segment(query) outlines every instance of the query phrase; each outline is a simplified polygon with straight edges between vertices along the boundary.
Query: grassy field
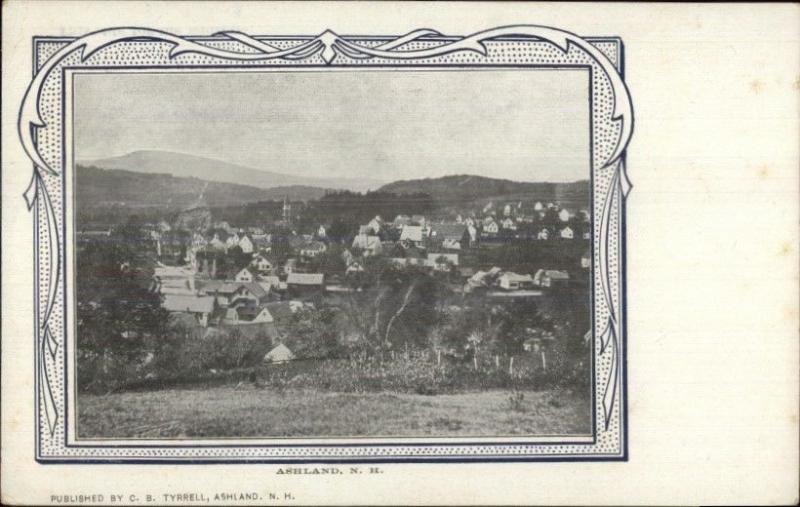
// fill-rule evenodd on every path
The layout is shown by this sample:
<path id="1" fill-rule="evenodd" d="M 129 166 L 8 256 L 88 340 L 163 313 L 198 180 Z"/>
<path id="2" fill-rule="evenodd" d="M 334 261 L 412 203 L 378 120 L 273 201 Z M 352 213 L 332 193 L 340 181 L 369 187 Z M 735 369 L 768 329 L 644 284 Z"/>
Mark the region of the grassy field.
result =
<path id="1" fill-rule="evenodd" d="M 429 396 L 412 394 L 366 393 L 355 394 L 292 389 L 278 391 L 246 385 L 238 387 L 229 386 L 201 389 L 178 389 L 98 395 L 80 394 L 78 402 L 78 438 L 127 437 L 149 438 L 172 437 L 260 437 L 351 436 L 457 436 L 588 433 L 590 429 L 590 397 L 566 392 L 526 391 L 512 403 L 510 391 L 501 390 Z"/>

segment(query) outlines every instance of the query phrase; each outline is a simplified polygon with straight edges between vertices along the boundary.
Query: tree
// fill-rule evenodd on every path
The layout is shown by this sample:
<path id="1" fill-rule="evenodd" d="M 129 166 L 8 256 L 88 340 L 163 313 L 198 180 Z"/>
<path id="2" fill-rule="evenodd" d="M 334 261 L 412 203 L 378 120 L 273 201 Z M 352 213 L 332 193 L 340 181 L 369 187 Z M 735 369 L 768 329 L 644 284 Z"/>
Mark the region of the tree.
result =
<path id="1" fill-rule="evenodd" d="M 151 291 L 152 271 L 146 259 L 141 258 L 129 242 L 102 243 L 98 242 L 87 245 L 78 252 L 76 277 L 78 311 L 77 320 L 78 333 L 77 342 L 79 383 L 82 387 L 99 386 L 105 388 L 116 387 L 130 380 L 147 356 L 151 339 L 155 337 L 164 337 L 169 331 L 169 313 L 162 308 L 160 295 Z"/>
<path id="2" fill-rule="evenodd" d="M 341 347 L 338 330 L 335 321 L 335 313 L 330 309 L 325 308 L 321 309 L 301 309 L 293 315 L 287 326 L 285 334 L 285 343 L 297 357 L 320 359 L 337 357 L 341 351 Z"/>

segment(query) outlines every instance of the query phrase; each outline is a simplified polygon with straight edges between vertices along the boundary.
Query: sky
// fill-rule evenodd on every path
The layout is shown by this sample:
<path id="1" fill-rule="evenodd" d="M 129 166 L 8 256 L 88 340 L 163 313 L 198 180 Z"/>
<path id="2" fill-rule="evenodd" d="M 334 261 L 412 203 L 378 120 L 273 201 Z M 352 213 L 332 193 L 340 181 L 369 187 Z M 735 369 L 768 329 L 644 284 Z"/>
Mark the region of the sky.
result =
<path id="1" fill-rule="evenodd" d="M 320 177 L 366 177 L 386 181 L 441 176 L 449 174 L 473 174 L 523 181 L 572 181 L 589 178 L 589 78 L 586 70 L 506 70 L 412 71 L 348 69 L 344 71 L 294 71 L 284 72 L 79 74 L 74 77 L 74 126 L 75 160 L 83 161 L 123 155 L 138 150 L 162 150 L 193 154 L 280 173 Z"/>

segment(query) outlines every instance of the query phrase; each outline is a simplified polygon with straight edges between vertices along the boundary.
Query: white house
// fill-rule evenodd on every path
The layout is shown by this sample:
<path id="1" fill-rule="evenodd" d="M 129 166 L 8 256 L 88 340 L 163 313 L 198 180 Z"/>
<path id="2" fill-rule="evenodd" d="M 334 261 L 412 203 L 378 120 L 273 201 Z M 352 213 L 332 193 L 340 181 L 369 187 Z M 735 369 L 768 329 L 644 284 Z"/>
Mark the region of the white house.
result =
<path id="1" fill-rule="evenodd" d="M 318 238 L 323 239 L 327 238 L 327 230 L 325 226 L 323 225 L 318 226 L 317 235 Z"/>
<path id="2" fill-rule="evenodd" d="M 573 215 L 566 209 L 561 209 L 558 214 L 559 218 L 562 222 L 567 222 Z"/>
<path id="3" fill-rule="evenodd" d="M 238 245 L 241 238 L 239 237 L 238 233 L 233 234 L 227 238 L 226 242 L 226 246 L 227 248 L 231 248 Z"/>
<path id="4" fill-rule="evenodd" d="M 459 258 L 458 254 L 446 253 L 428 253 L 426 265 L 427 265 L 438 271 L 449 271 L 451 266 L 459 266 Z"/>
<path id="5" fill-rule="evenodd" d="M 498 283 L 500 287 L 506 290 L 518 290 L 531 288 L 534 284 L 533 278 L 529 275 L 522 275 L 511 272 L 504 272 L 498 279 Z"/>
<path id="6" fill-rule="evenodd" d="M 353 241 L 352 248 L 358 248 L 362 250 L 364 256 L 379 255 L 382 250 L 382 245 L 379 237 L 378 236 L 363 234 L 358 234 Z"/>
<path id="7" fill-rule="evenodd" d="M 257 272 L 264 273 L 271 272 L 273 268 L 273 263 L 263 255 L 259 253 L 254 255 L 252 259 L 251 264 Z"/>
<path id="8" fill-rule="evenodd" d="M 170 312 L 175 313 L 185 313 L 193 315 L 197 320 L 199 324 L 205 327 L 208 325 L 208 318 L 214 309 L 214 297 L 208 296 L 168 294 L 164 296 L 163 307 Z"/>
<path id="9" fill-rule="evenodd" d="M 484 233 L 489 234 L 497 234 L 499 231 L 499 227 L 498 223 L 493 220 L 491 220 L 486 223 L 484 223 L 483 230 Z"/>
<path id="10" fill-rule="evenodd" d="M 245 235 L 240 238 L 238 245 L 241 249 L 243 253 L 248 254 L 252 253 L 254 249 L 253 241 L 247 236 Z"/>
<path id="11" fill-rule="evenodd" d="M 291 350 L 283 344 L 279 344 L 267 353 L 264 357 L 264 362 L 271 363 L 284 363 L 293 360 L 295 357 Z"/>
<path id="12" fill-rule="evenodd" d="M 234 280 L 237 282 L 247 283 L 255 281 L 255 277 L 251 271 L 247 268 L 244 268 L 235 275 Z"/>
<path id="13" fill-rule="evenodd" d="M 327 246 L 324 242 L 318 241 L 313 241 L 305 245 L 304 245 L 300 251 L 300 255 L 307 258 L 311 258 L 319 256 L 327 250 Z"/>
<path id="14" fill-rule="evenodd" d="M 540 240 L 548 240 L 550 234 L 548 229 L 546 228 L 542 228 L 537 234 L 537 239 Z"/>
<path id="15" fill-rule="evenodd" d="M 419 244 L 423 241 L 425 234 L 422 226 L 413 226 L 409 225 L 403 227 L 401 231 L 400 240 L 402 242 L 409 242 L 413 244 Z"/>
<path id="16" fill-rule="evenodd" d="M 539 212 L 544 210 L 544 207 L 542 203 L 538 201 L 534 204 L 534 211 Z"/>
<path id="17" fill-rule="evenodd" d="M 267 324 L 274 323 L 274 318 L 266 307 L 255 307 L 242 306 L 235 308 L 228 308 L 225 313 L 223 320 L 223 324 L 234 325 L 244 325 Z"/>
<path id="18" fill-rule="evenodd" d="M 560 230 L 560 237 L 563 239 L 574 239 L 574 231 L 568 226 Z"/>
<path id="19" fill-rule="evenodd" d="M 564 271 L 539 269 L 534 276 L 534 284 L 543 287 L 552 287 L 559 284 L 565 284 L 569 282 L 570 278 L 568 273 Z"/>
<path id="20" fill-rule="evenodd" d="M 375 216 L 367 225 L 367 227 L 375 234 L 379 233 L 380 232 L 383 225 L 383 222 L 380 216 Z"/>
<path id="21" fill-rule="evenodd" d="M 503 211 L 503 215 L 507 217 L 511 216 L 512 210 L 511 206 L 510 204 L 506 204 L 504 207 Z"/>
<path id="22" fill-rule="evenodd" d="M 219 236 L 215 233 L 213 237 L 209 243 L 208 242 L 208 246 L 215 250 L 226 250 L 227 248 L 226 243 L 220 240 Z"/>
<path id="23" fill-rule="evenodd" d="M 348 265 L 345 271 L 345 274 L 348 275 L 354 274 L 359 272 L 363 272 L 364 270 L 363 266 L 357 261 L 354 261 Z"/>
<path id="24" fill-rule="evenodd" d="M 503 229 L 510 230 L 516 230 L 517 226 L 514 220 L 510 218 L 505 218 L 501 223 Z"/>

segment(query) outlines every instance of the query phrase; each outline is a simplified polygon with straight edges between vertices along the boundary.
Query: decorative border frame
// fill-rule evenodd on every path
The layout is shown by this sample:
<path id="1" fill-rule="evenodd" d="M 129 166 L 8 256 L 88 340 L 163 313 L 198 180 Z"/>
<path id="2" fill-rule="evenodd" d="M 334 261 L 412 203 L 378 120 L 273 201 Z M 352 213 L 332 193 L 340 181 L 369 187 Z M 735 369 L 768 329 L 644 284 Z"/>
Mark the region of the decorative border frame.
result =
<path id="1" fill-rule="evenodd" d="M 181 36 L 146 28 L 109 28 L 77 37 L 34 37 L 33 42 L 33 78 L 23 98 L 18 119 L 18 132 L 23 148 L 34 164 L 31 182 L 24 195 L 28 208 L 34 212 L 35 261 L 34 286 L 35 316 L 35 348 L 36 460 L 42 463 L 301 463 L 524 461 L 590 461 L 627 460 L 625 284 L 625 200 L 631 188 L 625 169 L 625 152 L 633 131 L 633 104 L 623 77 L 623 46 L 620 39 L 609 37 L 581 37 L 560 29 L 535 25 L 517 25 L 490 29 L 464 37 L 449 37 L 428 29 L 415 30 L 403 36 L 340 36 L 329 30 L 317 36 L 252 36 L 236 31 L 219 32 L 211 36 Z M 287 443 L 279 438 L 235 443 L 189 440 L 178 445 L 135 441 L 81 445 L 69 440 L 68 310 L 67 281 L 68 206 L 66 179 L 73 167 L 66 154 L 66 88 L 72 73 L 100 68 L 112 71 L 136 70 L 165 71 L 186 70 L 222 72 L 245 69 L 269 71 L 312 69 L 363 68 L 466 70 L 478 68 L 527 69 L 584 69 L 589 73 L 592 204 L 593 400 L 593 435 L 591 440 L 556 440 L 544 437 L 446 439 L 429 438 L 311 439 L 303 443 Z"/>

